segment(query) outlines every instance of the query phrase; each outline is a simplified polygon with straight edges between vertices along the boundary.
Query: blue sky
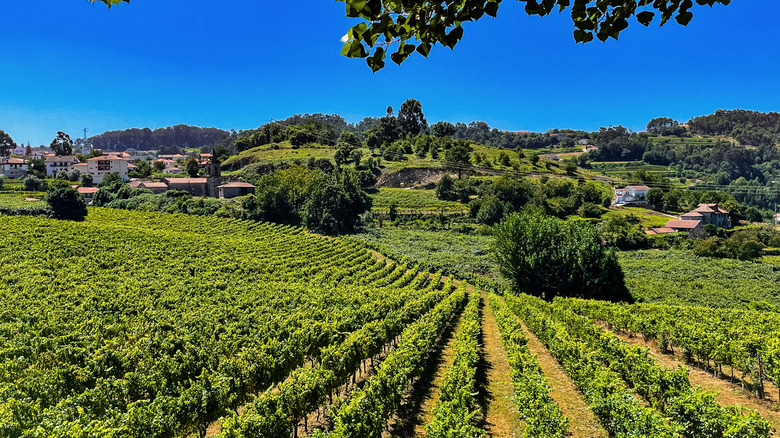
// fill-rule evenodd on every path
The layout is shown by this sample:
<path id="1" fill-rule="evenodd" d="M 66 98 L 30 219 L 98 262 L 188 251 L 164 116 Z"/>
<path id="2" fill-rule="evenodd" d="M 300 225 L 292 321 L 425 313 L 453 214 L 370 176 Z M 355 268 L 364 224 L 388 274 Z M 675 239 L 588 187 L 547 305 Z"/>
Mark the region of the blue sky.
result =
<path id="1" fill-rule="evenodd" d="M 465 25 L 465 38 L 453 51 L 437 46 L 427 60 L 416 54 L 399 67 L 388 60 L 388 67 L 374 75 L 363 61 L 340 57 L 340 38 L 354 21 L 345 17 L 343 3 L 324 0 L 281 2 L 234 0 L 230 2 L 135 0 L 107 10 L 103 4 L 91 5 L 84 0 L 46 0 L 35 2 L 10 2 L 3 7 L 3 35 L 0 39 L 0 126 L 18 142 L 47 145 L 60 129 L 77 138 L 86 127 L 91 135 L 108 130 L 141 127 L 157 128 L 180 123 L 242 130 L 297 113 L 337 113 L 354 123 L 366 116 L 383 116 L 388 104 L 397 109 L 406 98 L 420 99 L 429 122 L 482 120 L 499 129 L 544 131 L 553 128 L 597 129 L 610 124 L 620 124 L 640 131 L 651 117 L 668 116 L 683 120 L 722 108 L 742 108 L 763 111 L 780 110 L 780 30 L 780 11 L 775 0 L 734 1 L 730 6 L 694 7 L 694 19 L 686 29 L 672 22 L 659 29 L 657 22 L 646 29 L 634 21 L 617 41 L 574 44 L 569 16 L 527 17 L 518 1 L 504 0 L 497 19 L 487 18 Z"/>

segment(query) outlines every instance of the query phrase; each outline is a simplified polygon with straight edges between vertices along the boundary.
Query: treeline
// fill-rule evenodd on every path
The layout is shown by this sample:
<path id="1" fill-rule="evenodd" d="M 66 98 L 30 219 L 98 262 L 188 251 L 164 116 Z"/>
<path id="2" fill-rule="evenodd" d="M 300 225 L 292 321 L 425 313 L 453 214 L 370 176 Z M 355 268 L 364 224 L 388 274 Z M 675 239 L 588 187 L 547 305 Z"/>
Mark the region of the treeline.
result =
<path id="1" fill-rule="evenodd" d="M 155 129 L 145 128 L 134 128 L 123 130 L 109 131 L 90 137 L 87 141 L 96 149 L 116 151 L 123 151 L 129 148 L 133 148 L 137 150 L 158 150 L 162 152 L 177 153 L 183 148 L 191 148 L 212 147 L 217 144 L 223 142 L 230 136 L 230 132 L 216 128 L 207 128 L 181 124 L 173 126 Z"/>
<path id="2" fill-rule="evenodd" d="M 612 200 L 612 189 L 607 185 L 598 181 L 586 181 L 580 182 L 567 178 L 517 178 L 501 177 L 493 181 L 476 178 L 466 178 L 454 179 L 445 174 L 436 186 L 436 194 L 439 199 L 464 202 L 468 202 L 471 217 L 479 224 L 494 225 L 510 214 L 528 208 L 552 216 L 563 218 L 575 214 L 589 218 L 600 217 Z"/>
<path id="3" fill-rule="evenodd" d="M 754 111 L 737 109 L 733 110 L 723 110 L 719 109 L 714 114 L 692 118 L 689 122 L 689 128 L 693 133 L 707 135 L 720 135 L 731 136 L 742 144 L 756 146 L 776 146 L 780 141 L 780 113 L 774 112 L 765 113 Z"/>

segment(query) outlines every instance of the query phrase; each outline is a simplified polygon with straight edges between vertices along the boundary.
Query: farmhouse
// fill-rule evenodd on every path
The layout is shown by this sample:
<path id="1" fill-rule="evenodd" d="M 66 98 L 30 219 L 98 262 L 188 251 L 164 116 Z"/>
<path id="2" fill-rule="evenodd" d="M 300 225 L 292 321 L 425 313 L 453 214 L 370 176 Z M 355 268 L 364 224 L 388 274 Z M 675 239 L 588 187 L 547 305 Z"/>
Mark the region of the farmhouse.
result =
<path id="1" fill-rule="evenodd" d="M 666 225 L 665 228 L 671 229 L 675 231 L 686 232 L 692 237 L 702 237 L 705 233 L 703 226 L 702 221 L 698 220 L 669 220 Z"/>
<path id="2" fill-rule="evenodd" d="M 11 158 L 3 157 L 0 161 L 0 175 L 4 175 L 9 178 L 22 178 L 27 175 L 28 165 L 22 159 L 16 158 Z"/>
<path id="3" fill-rule="evenodd" d="M 129 183 L 130 187 L 137 188 L 148 189 L 154 194 L 159 194 L 163 193 L 169 189 L 168 185 L 164 182 L 142 181 L 133 181 Z"/>
<path id="4" fill-rule="evenodd" d="M 614 204 L 622 204 L 642 202 L 646 202 L 647 194 L 651 187 L 641 185 L 629 186 L 615 190 L 616 199 Z"/>
<path id="5" fill-rule="evenodd" d="M 699 220 L 704 225 L 712 224 L 720 228 L 730 228 L 732 226 L 728 211 L 713 203 L 705 203 L 703 204 L 699 204 L 697 208 L 681 216 L 681 220 Z"/>

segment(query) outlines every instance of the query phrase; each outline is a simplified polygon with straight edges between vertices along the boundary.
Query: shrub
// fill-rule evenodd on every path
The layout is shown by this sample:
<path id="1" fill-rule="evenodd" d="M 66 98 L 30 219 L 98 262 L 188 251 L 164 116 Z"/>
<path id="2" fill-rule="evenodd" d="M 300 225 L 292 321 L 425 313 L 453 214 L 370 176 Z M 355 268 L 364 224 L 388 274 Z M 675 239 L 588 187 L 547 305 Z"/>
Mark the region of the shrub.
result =
<path id="1" fill-rule="evenodd" d="M 57 219 L 82 220 L 87 216 L 87 207 L 82 195 L 75 189 L 70 186 L 67 181 L 57 180 L 51 184 L 43 200 L 50 205 L 52 212 L 52 216 Z"/>

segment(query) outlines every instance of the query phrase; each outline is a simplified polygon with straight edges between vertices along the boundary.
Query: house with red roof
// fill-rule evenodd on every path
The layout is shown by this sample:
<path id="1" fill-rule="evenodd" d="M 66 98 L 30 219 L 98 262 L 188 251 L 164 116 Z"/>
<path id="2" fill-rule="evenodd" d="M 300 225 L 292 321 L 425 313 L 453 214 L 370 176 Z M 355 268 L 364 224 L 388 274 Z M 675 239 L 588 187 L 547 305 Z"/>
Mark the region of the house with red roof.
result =
<path id="1" fill-rule="evenodd" d="M 699 204 L 697 208 L 681 216 L 681 220 L 701 220 L 703 225 L 711 224 L 721 228 L 731 228 L 732 225 L 729 216 L 729 212 L 716 204 L 712 203 L 702 203 L 704 204 Z"/>
<path id="2" fill-rule="evenodd" d="M 106 155 L 87 159 L 88 173 L 92 174 L 94 183 L 98 183 L 102 182 L 105 176 L 111 173 L 118 173 L 122 181 L 128 181 L 128 160 L 114 155 Z"/>
<path id="3" fill-rule="evenodd" d="M 14 179 L 26 177 L 28 169 L 28 164 L 22 159 L 18 158 L 14 158 L 2 157 L 0 160 L 0 175 L 4 175 L 9 178 L 14 178 Z"/>

